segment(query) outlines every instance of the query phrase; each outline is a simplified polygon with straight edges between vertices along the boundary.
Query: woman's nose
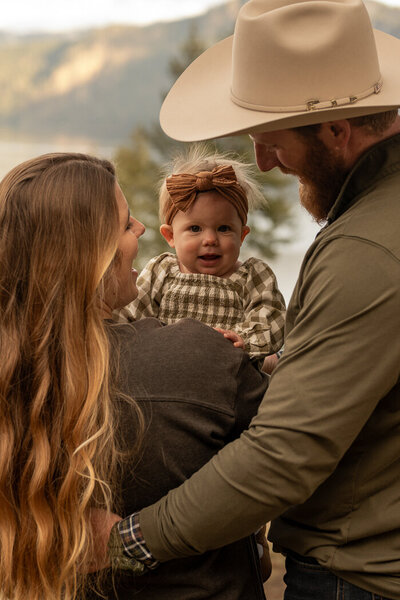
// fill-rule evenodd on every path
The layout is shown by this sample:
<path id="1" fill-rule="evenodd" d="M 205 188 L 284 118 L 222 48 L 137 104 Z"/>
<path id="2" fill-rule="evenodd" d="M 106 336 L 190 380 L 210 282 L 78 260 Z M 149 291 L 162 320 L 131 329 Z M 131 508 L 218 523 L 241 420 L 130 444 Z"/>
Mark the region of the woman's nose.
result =
<path id="1" fill-rule="evenodd" d="M 141 222 L 137 220 L 136 223 L 137 224 L 135 233 L 138 238 L 143 235 L 145 231 L 145 227 Z"/>
<path id="2" fill-rule="evenodd" d="M 261 171 L 265 172 L 270 170 L 279 165 L 280 163 L 276 155 L 275 151 L 267 150 L 263 144 L 254 143 L 254 149 L 256 161 L 258 166 Z"/>

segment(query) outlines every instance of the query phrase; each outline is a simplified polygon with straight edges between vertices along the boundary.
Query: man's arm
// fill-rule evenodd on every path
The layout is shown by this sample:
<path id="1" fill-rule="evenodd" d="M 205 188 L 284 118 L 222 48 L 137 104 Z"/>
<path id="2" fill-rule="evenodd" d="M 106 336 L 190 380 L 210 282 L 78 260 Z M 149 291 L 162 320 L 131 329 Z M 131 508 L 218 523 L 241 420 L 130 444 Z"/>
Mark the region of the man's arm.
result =
<path id="1" fill-rule="evenodd" d="M 399 339 L 389 348 L 387 342 L 400 327 L 399 271 L 393 278 L 393 260 L 384 250 L 359 241 L 341 239 L 319 250 L 317 257 L 307 266 L 298 299 L 301 304 L 294 326 L 286 340 L 284 354 L 272 378 L 270 387 L 249 429 L 237 440 L 227 445 L 206 465 L 182 485 L 153 505 L 140 511 L 140 526 L 148 547 L 157 559 L 162 560 L 193 554 L 224 545 L 247 535 L 291 506 L 303 503 L 333 471 L 368 419 L 381 398 L 396 384 L 398 373 Z M 380 368 L 376 369 L 375 358 L 381 355 Z"/>

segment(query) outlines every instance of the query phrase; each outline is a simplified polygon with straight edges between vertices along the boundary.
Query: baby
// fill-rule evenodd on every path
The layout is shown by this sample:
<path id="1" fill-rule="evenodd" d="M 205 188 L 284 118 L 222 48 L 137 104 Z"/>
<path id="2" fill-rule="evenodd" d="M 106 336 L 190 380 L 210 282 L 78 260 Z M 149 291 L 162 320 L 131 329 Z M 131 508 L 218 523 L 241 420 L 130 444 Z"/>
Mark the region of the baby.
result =
<path id="1" fill-rule="evenodd" d="M 147 317 L 155 317 L 168 324 L 186 317 L 194 318 L 218 330 L 238 347 L 242 347 L 269 372 L 272 368 L 265 357 L 276 353 L 282 347 L 285 310 L 285 304 L 272 271 L 264 261 L 252 257 L 241 263 L 239 259 L 241 245 L 250 230 L 247 224 L 248 208 L 265 203 L 261 191 L 251 174 L 251 166 L 219 154 L 208 155 L 203 146 L 194 146 L 186 157 L 181 155 L 174 161 L 171 174 L 164 180 L 160 190 L 160 232 L 176 253 L 164 253 L 150 260 L 139 276 L 137 282 L 139 292 L 137 298 L 118 315 L 131 321 Z M 270 557 L 263 527 L 256 534 L 263 580 L 267 579 L 271 570 Z"/>
<path id="2" fill-rule="evenodd" d="M 262 204 L 264 200 L 258 184 L 251 178 L 251 166 L 219 154 L 206 154 L 203 147 L 193 147 L 187 157 L 181 156 L 174 161 L 171 175 L 164 180 L 160 192 L 161 233 L 175 253 L 165 253 L 150 260 L 138 278 L 139 297 L 122 312 L 130 321 L 152 316 L 168 324 L 187 317 L 199 320 L 221 332 L 238 347 L 242 347 L 255 359 L 261 359 L 278 351 L 282 347 L 285 309 L 284 299 L 278 288 L 274 274 L 265 261 L 254 258 L 239 262 L 239 254 L 242 243 L 250 230 L 247 224 L 248 207 Z"/>

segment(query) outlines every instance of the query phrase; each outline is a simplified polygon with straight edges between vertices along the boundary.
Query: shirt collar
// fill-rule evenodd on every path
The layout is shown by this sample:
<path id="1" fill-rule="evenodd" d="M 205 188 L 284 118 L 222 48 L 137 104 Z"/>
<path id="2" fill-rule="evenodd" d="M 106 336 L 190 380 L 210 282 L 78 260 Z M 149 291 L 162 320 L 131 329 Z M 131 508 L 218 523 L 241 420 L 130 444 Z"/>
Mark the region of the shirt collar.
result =
<path id="1" fill-rule="evenodd" d="M 348 175 L 334 204 L 329 213 L 327 223 L 328 225 L 341 216 L 344 212 L 358 201 L 367 190 L 372 187 L 379 181 L 388 176 L 400 171 L 400 134 L 397 134 L 376 144 L 366 151 L 358 160 Z"/>

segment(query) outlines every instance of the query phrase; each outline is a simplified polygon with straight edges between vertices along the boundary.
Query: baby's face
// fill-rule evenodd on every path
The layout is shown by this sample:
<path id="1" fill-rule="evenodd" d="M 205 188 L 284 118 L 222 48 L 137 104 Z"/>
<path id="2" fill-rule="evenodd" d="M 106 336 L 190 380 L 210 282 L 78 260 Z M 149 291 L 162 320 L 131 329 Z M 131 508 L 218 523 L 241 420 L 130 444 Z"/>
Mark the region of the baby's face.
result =
<path id="1" fill-rule="evenodd" d="M 241 245 L 249 230 L 248 226 L 243 226 L 235 207 L 215 190 L 199 193 L 191 209 L 185 212 L 179 211 L 174 218 L 171 226 L 162 226 L 161 231 L 171 247 L 175 247 L 181 271 L 185 273 L 197 273 L 208 274 L 221 277 L 229 277 L 236 269 Z M 167 232 L 163 227 L 169 228 Z"/>

